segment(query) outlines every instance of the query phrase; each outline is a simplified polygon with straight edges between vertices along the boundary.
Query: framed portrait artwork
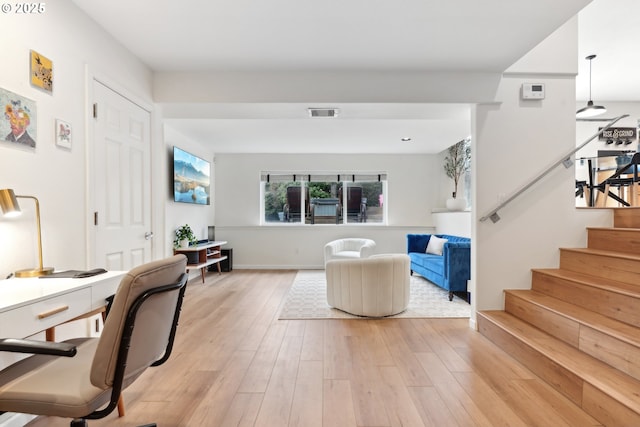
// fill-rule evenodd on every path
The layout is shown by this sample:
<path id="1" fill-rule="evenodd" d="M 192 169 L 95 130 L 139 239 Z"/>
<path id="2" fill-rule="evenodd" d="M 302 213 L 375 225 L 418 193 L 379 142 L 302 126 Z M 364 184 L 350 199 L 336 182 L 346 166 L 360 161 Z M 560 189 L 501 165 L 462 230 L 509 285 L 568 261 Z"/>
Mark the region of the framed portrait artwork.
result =
<path id="1" fill-rule="evenodd" d="M 0 88 L 0 108 L 2 108 L 3 114 L 0 118 L 0 140 L 17 148 L 24 148 L 35 149 L 37 138 L 37 115 L 35 102 L 22 96 L 7 90 Z"/>

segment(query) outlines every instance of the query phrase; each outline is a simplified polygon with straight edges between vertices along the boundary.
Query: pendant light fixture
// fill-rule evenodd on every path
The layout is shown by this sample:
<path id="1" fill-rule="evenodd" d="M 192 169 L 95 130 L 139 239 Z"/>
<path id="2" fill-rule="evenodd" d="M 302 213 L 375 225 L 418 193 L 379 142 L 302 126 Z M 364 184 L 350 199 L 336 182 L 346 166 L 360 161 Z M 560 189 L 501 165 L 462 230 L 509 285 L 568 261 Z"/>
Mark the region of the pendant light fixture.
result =
<path id="1" fill-rule="evenodd" d="M 598 105 L 594 105 L 591 96 L 591 68 L 592 60 L 596 57 L 595 53 L 586 57 L 589 62 L 589 100 L 586 107 L 579 109 L 576 113 L 576 118 L 588 118 L 596 116 L 604 113 L 607 111 L 605 107 Z"/>

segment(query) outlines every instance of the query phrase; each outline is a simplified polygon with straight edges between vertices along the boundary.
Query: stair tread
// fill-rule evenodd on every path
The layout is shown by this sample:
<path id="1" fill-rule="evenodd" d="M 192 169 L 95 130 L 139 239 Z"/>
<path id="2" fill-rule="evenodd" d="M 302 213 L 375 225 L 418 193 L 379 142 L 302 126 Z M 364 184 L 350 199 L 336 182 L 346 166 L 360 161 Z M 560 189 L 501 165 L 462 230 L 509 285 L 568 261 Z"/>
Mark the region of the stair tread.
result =
<path id="1" fill-rule="evenodd" d="M 635 298 L 640 298 L 640 287 L 636 285 L 618 281 L 612 279 L 599 277 L 587 274 L 564 269 L 552 268 L 548 268 L 544 269 L 533 269 L 532 271 L 540 272 L 544 274 L 551 275 L 560 278 L 569 280 L 580 283 L 587 286 L 595 287 L 629 296 Z"/>
<path id="2" fill-rule="evenodd" d="M 477 312 L 478 314 L 509 333 L 590 384 L 604 392 L 634 411 L 640 413 L 640 381 L 639 381 L 601 361 L 552 336 L 530 324 L 504 311 L 494 310 Z"/>
<path id="3" fill-rule="evenodd" d="M 630 227 L 626 228 L 616 227 L 586 227 L 588 231 L 589 230 L 603 230 L 610 231 L 631 232 L 640 232 L 640 228 L 636 228 Z"/>
<path id="4" fill-rule="evenodd" d="M 584 253 L 594 255 L 606 256 L 614 258 L 620 258 L 640 261 L 640 255 L 636 255 L 630 252 L 614 251 L 600 249 L 590 248 L 560 248 L 561 251 L 566 251 Z"/>
<path id="5" fill-rule="evenodd" d="M 587 309 L 533 290 L 505 290 L 505 291 L 552 311 L 557 314 L 568 318 L 625 342 L 640 348 L 640 337 L 638 332 L 638 328 Z"/>

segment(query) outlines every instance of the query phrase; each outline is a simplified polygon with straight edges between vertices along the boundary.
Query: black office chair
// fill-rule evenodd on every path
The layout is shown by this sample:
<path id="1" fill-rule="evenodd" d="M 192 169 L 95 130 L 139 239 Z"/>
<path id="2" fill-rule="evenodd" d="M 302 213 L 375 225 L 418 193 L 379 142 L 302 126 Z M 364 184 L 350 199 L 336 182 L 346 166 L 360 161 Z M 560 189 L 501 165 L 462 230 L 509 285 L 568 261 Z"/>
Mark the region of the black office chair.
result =
<path id="1" fill-rule="evenodd" d="M 7 351 L 34 354 L 13 364 L 0 371 L 0 413 L 11 412 L 72 418 L 71 426 L 87 426 L 87 420 L 103 418 L 112 412 L 116 406 L 121 392 L 132 383 L 150 366 L 157 366 L 165 362 L 171 354 L 187 280 L 185 255 L 176 255 L 169 258 L 148 263 L 133 269 L 124 276 L 116 293 L 100 338 L 76 338 L 59 343 L 7 338 L 0 340 L 0 351 Z"/>

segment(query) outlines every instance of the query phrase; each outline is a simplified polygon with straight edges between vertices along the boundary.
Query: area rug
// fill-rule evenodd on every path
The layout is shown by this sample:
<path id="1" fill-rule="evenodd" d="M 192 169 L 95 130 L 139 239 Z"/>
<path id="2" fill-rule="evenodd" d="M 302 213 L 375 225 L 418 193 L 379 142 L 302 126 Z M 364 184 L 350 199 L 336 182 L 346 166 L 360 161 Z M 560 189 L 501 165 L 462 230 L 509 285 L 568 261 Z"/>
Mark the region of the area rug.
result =
<path id="1" fill-rule="evenodd" d="M 301 270 L 297 274 L 288 295 L 284 302 L 280 312 L 279 319 L 317 319 L 340 318 L 352 318 L 361 319 L 366 317 L 356 316 L 331 307 L 326 302 L 326 282 L 324 270 Z M 453 301 L 449 301 L 447 291 L 435 285 L 418 275 L 412 275 L 410 282 L 410 300 L 408 309 L 401 313 L 388 317 L 397 318 L 462 318 L 470 316 L 470 304 L 458 297 L 454 297 Z"/>

